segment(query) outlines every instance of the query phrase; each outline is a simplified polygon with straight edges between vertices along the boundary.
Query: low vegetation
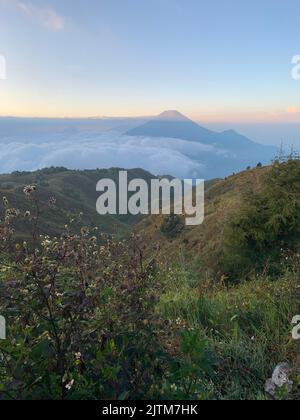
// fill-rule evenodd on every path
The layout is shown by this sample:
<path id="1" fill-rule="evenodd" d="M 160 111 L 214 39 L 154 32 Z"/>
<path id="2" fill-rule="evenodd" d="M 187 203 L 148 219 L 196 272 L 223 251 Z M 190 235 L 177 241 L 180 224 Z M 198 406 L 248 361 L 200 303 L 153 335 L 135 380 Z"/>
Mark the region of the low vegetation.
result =
<path id="1" fill-rule="evenodd" d="M 252 273 L 279 274 L 286 266 L 286 260 L 300 249 L 300 160 L 290 160 L 282 163 L 276 162 L 268 173 L 261 191 L 248 193 L 245 197 L 239 214 L 231 220 L 227 227 L 222 262 L 223 267 L 230 277 L 237 279 L 245 277 Z"/>
<path id="2" fill-rule="evenodd" d="M 60 236 L 66 224 L 72 219 L 77 219 L 79 214 L 83 214 L 78 225 L 78 232 L 81 226 L 98 227 L 102 232 L 123 237 L 129 232 L 131 227 L 140 219 L 129 215 L 119 216 L 99 216 L 96 211 L 96 201 L 98 197 L 96 190 L 96 185 L 99 180 L 105 178 L 113 179 L 118 184 L 119 169 L 115 168 L 110 169 L 78 171 L 60 167 L 58 168 L 49 168 L 32 172 L 17 172 L 0 175 L 0 196 L 7 198 L 11 207 L 18 209 L 23 212 L 27 210 L 34 210 L 34 203 L 24 202 L 23 189 L 25 185 L 33 185 L 37 186 L 36 197 L 43 209 L 40 213 L 39 223 L 38 227 L 41 234 L 52 236 Z M 149 173 L 140 169 L 133 169 L 128 171 L 128 179 L 142 178 L 149 184 L 154 177 Z M 17 227 L 16 234 L 21 239 L 31 239 L 31 224 L 21 222 Z M 57 205 L 50 210 L 43 204 L 54 195 Z M 4 217 L 4 208 L 0 209 L 0 219 Z"/>
<path id="3" fill-rule="evenodd" d="M 293 159 L 277 162 L 270 168 L 257 168 L 211 184 L 207 192 L 206 222 L 201 227 L 178 229 L 179 219 L 159 217 L 145 219 L 127 239 L 121 241 L 93 226 L 78 228 L 84 221 L 82 216 L 69 218 L 59 235 L 44 234 L 38 227 L 44 213 L 56 212 L 58 204 L 50 194 L 41 204 L 38 184 L 22 188 L 22 205 L 18 208 L 11 201 L 12 195 L 4 194 L 0 227 L 0 314 L 7 319 L 8 337 L 0 342 L 0 399 L 202 399 L 261 400 L 272 398 L 265 393 L 264 385 L 278 363 L 287 361 L 293 368 L 293 390 L 289 394 L 284 390 L 278 393 L 277 399 L 300 399 L 299 343 L 292 339 L 291 319 L 299 312 L 299 284 L 300 264 L 299 249 L 300 161 Z M 17 231 L 25 222 L 30 227 L 25 238 Z"/>

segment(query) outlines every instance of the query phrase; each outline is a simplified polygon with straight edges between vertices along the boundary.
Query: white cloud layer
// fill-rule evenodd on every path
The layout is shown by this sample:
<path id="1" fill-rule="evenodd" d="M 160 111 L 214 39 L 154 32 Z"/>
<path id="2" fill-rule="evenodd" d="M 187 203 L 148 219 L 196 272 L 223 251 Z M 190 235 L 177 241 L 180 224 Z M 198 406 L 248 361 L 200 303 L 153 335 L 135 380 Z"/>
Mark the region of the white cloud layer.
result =
<path id="1" fill-rule="evenodd" d="M 147 170 L 154 174 L 164 175 L 169 174 L 181 178 L 198 177 L 205 173 L 205 165 L 194 159 L 205 152 L 213 155 L 221 153 L 211 146 L 174 139 L 156 138 L 139 138 L 124 136 L 117 132 L 108 132 L 100 134 L 87 134 L 79 133 L 54 135 L 56 134 L 33 137 L 29 140 L 20 140 L 19 136 L 0 140 L 0 173 L 6 173 L 18 170 L 25 170 L 29 171 L 51 166 L 64 166 L 71 169 L 88 169 L 118 167 L 129 169 L 139 167 Z"/>

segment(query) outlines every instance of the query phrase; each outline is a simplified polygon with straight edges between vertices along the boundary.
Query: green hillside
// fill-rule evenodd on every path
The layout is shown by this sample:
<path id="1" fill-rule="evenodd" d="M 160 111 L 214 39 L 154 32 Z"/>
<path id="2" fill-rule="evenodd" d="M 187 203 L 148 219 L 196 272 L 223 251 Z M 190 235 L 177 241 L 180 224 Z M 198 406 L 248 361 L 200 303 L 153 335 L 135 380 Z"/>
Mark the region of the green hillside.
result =
<path id="1" fill-rule="evenodd" d="M 199 275 L 204 277 L 213 275 L 217 280 L 220 276 L 219 266 L 220 254 L 222 250 L 224 229 L 228 221 L 238 212 L 245 194 L 251 191 L 258 191 L 271 167 L 263 167 L 242 172 L 231 176 L 223 180 L 215 180 L 206 183 L 205 204 L 205 220 L 202 225 L 194 227 L 186 227 L 182 216 L 178 221 L 181 227 L 178 231 L 174 230 L 174 234 L 167 235 L 162 228 L 167 218 L 163 215 L 157 216 L 151 216 L 144 219 L 134 228 L 146 239 L 147 253 L 152 256 L 152 244 L 158 244 L 160 248 L 159 254 L 164 261 L 177 260 L 183 261 L 193 269 Z"/>
<path id="2" fill-rule="evenodd" d="M 161 278 L 165 288 L 161 298 L 159 308 L 164 317 L 184 329 L 197 332 L 218 360 L 215 370 L 217 376 L 204 388 L 212 391 L 211 398 L 236 400 L 253 399 L 269 399 L 270 395 L 265 392 L 265 384 L 277 365 L 284 363 L 290 366 L 290 377 L 293 381 L 290 387 L 277 388 L 271 399 L 300 399 L 299 369 L 300 365 L 299 340 L 292 339 L 292 320 L 300 311 L 299 299 L 300 243 L 300 160 L 290 159 L 267 167 L 260 167 L 240 173 L 214 183 L 206 191 L 205 220 L 202 226 L 185 227 L 183 218 L 177 220 L 179 229 L 171 225 L 171 231 L 166 231 L 166 216 L 151 216 L 143 220 L 135 229 L 144 237 L 144 251 L 148 258 L 155 258 L 163 273 Z"/>
<path id="3" fill-rule="evenodd" d="M 296 400 L 300 398 L 299 359 L 299 342 L 292 333 L 292 321 L 299 312 L 300 238 L 300 160 L 290 159 L 265 168 L 259 167 L 222 180 L 212 181 L 206 185 L 206 218 L 202 226 L 185 228 L 183 217 L 149 216 L 134 224 L 134 220 L 102 219 L 103 229 L 114 234 L 112 225 L 124 226 L 125 239 L 110 235 L 98 238 L 94 230 L 83 227 L 85 220 L 77 220 L 75 229 L 61 227 L 65 218 L 83 209 L 88 222 L 96 223 L 94 208 L 95 198 L 93 187 L 101 176 L 116 176 L 118 170 L 76 172 L 63 169 L 52 169 L 29 174 L 2 175 L 1 190 L 6 193 L 3 203 L 7 216 L 0 221 L 0 314 L 7 323 L 7 339 L 0 341 L 0 400 L 77 400 L 134 400 L 138 399 L 171 400 Z M 39 231 L 45 231 L 47 237 L 37 237 L 34 246 L 15 240 L 30 234 L 23 222 L 19 222 L 11 203 L 25 213 L 30 202 L 24 194 L 23 187 L 34 183 L 41 207 L 54 194 L 57 198 L 56 205 L 40 211 Z M 271 381 L 279 365 L 287 371 L 283 385 Z M 151 178 L 150 174 L 136 169 L 129 176 Z M 61 232 L 53 238 L 47 227 Z"/>
<path id="4" fill-rule="evenodd" d="M 40 212 L 40 233 L 55 236 L 59 235 L 67 223 L 73 219 L 77 220 L 79 213 L 83 213 L 79 225 L 97 226 L 101 232 L 122 236 L 130 230 L 130 226 L 137 222 L 139 218 L 129 216 L 101 216 L 97 214 L 95 206 L 99 195 L 96 191 L 96 185 L 99 180 L 105 178 L 113 179 L 118 184 L 119 169 L 75 171 L 68 170 L 64 168 L 51 168 L 32 172 L 17 172 L 6 175 L 0 175 L 0 195 L 7 198 L 10 207 L 21 210 L 24 214 L 28 209 L 33 215 L 36 211 L 31 200 L 26 200 L 23 191 L 25 186 L 30 185 L 36 186 L 36 197 L 38 201 L 44 204 Z M 140 169 L 128 170 L 128 179 L 141 178 L 149 182 L 154 177 L 149 173 Z M 22 238 L 30 237 L 31 223 L 25 221 L 17 226 L 18 235 Z M 55 198 L 56 203 L 49 208 L 46 204 L 50 198 Z M 0 218 L 4 216 L 4 207 L 2 206 L 0 213 Z"/>

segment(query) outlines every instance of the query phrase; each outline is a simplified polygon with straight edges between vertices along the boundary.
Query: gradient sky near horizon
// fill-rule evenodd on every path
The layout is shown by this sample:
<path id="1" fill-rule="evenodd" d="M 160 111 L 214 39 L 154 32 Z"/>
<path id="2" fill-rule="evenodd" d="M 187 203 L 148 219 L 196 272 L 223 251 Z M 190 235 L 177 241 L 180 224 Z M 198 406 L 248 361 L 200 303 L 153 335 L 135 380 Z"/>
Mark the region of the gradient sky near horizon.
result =
<path id="1" fill-rule="evenodd" d="M 5 57 L 7 65 L 7 81 L 0 80 L 0 115 L 76 117 L 81 116 L 132 116 L 157 114 L 167 109 L 177 109 L 196 120 L 211 122 L 300 122 L 300 82 L 291 79 L 292 57 L 300 54 L 300 0 L 146 0 L 0 0 L 0 54 Z"/>

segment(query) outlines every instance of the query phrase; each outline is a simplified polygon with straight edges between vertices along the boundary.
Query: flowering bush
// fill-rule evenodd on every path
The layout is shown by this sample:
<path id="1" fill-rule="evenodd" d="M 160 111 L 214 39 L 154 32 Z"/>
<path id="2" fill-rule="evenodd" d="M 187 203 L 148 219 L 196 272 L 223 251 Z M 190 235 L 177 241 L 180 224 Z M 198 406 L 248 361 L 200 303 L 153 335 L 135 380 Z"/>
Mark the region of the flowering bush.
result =
<path id="1" fill-rule="evenodd" d="M 97 228 L 82 228 L 77 232 L 75 220 L 71 220 L 59 238 L 39 235 L 39 218 L 44 208 L 37 200 L 35 186 L 24 187 L 25 198 L 31 201 L 31 209 L 24 212 L 11 208 L 7 199 L 3 199 L 4 217 L 0 224 L 0 257 L 2 264 L 0 275 L 0 312 L 7 321 L 7 339 L 0 342 L 0 399 L 121 399 L 168 398 L 179 396 L 186 398 L 203 397 L 202 381 L 199 374 L 208 372 L 204 348 L 200 341 L 201 355 L 196 357 L 191 348 L 183 345 L 180 355 L 175 350 L 174 329 L 169 321 L 163 320 L 156 309 L 162 288 L 155 260 L 145 263 L 142 237 L 132 235 L 129 240 L 121 242 L 100 233 Z M 19 241 L 14 227 L 26 220 L 32 225 L 32 237 L 27 241 Z M 189 342 L 189 332 L 186 331 L 182 339 L 185 343 Z M 47 200 L 46 206 L 56 205 L 55 199 Z M 171 341 L 172 351 L 168 350 Z"/>
<path id="2" fill-rule="evenodd" d="M 77 234 L 68 226 L 59 239 L 38 235 L 38 220 L 40 209 L 37 202 L 35 215 L 28 211 L 24 214 L 9 207 L 8 201 L 4 197 L 5 217 L 0 226 L 2 270 L 0 280 L 0 313 L 7 319 L 8 339 L 0 343 L 1 364 L 0 369 L 0 398 L 23 399 L 69 399 L 137 398 L 147 395 L 162 376 L 162 347 L 158 336 L 163 327 L 155 312 L 158 287 L 153 267 L 144 263 L 140 239 L 133 236 L 129 242 L 116 242 L 98 233 L 97 229 L 82 228 Z M 18 219 L 29 218 L 32 224 L 32 243 L 16 243 L 13 224 Z M 35 187 L 29 186 L 24 189 L 25 196 L 34 201 Z"/>

